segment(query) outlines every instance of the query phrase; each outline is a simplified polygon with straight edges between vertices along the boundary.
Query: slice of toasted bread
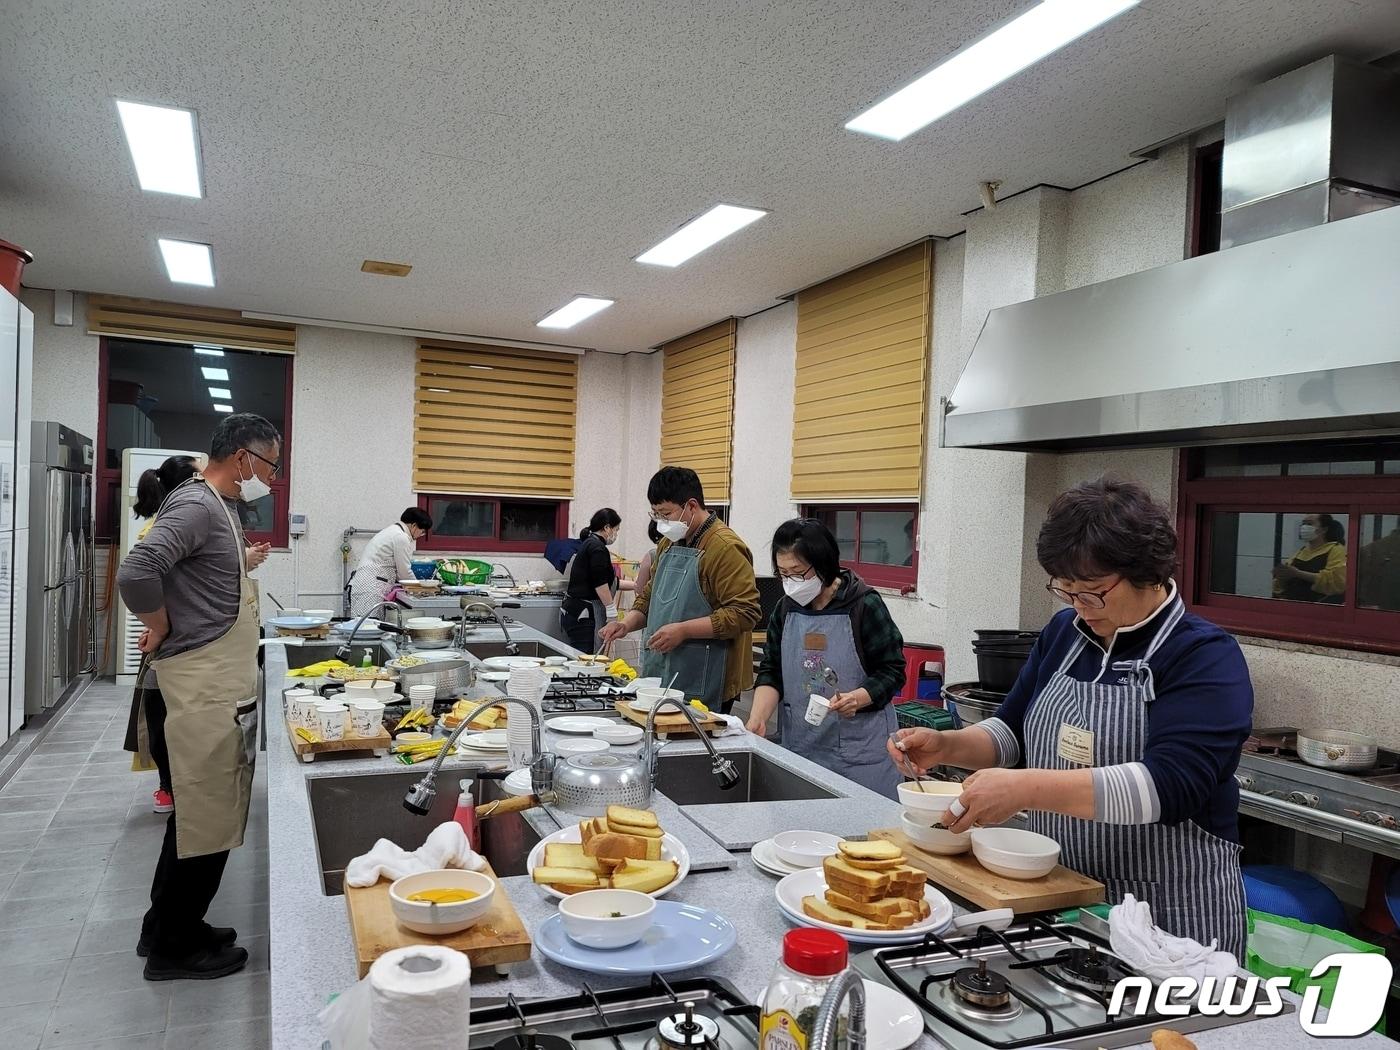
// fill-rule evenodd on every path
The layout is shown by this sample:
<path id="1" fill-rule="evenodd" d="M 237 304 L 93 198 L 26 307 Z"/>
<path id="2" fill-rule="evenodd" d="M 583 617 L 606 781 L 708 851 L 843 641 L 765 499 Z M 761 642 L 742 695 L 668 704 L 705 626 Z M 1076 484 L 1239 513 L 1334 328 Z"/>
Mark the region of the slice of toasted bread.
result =
<path id="1" fill-rule="evenodd" d="M 885 889 L 872 889 L 829 877 L 826 880 L 827 887 L 838 892 L 851 899 L 868 903 L 884 899 L 887 895 Z"/>
<path id="2" fill-rule="evenodd" d="M 848 883 L 854 886 L 864 887 L 869 891 L 882 893 L 890 884 L 890 875 L 885 872 L 857 868 L 848 863 L 841 855 L 824 858 L 823 871 L 829 880 L 834 879 Z"/>
<path id="3" fill-rule="evenodd" d="M 659 859 L 659 841 L 608 832 L 601 834 L 595 834 L 584 845 L 585 855 L 592 857 L 602 857 L 625 860 L 629 859 L 644 860 L 649 859 L 649 844 L 655 842 L 657 847 L 657 859 Z"/>
<path id="4" fill-rule="evenodd" d="M 582 888 L 589 888 L 598 886 L 598 876 L 592 871 L 579 868 L 541 866 L 534 869 L 531 874 L 534 882 L 558 887 L 575 886 Z"/>
<path id="5" fill-rule="evenodd" d="M 629 889 L 649 894 L 670 885 L 675 879 L 680 869 L 675 861 L 648 861 L 628 860 L 614 872 L 610 879 L 610 887 L 618 889 Z"/>
<path id="6" fill-rule="evenodd" d="M 613 805 L 607 808 L 606 816 L 609 823 L 616 823 L 643 827 L 658 828 L 659 822 L 654 812 Z"/>
<path id="7" fill-rule="evenodd" d="M 838 851 L 848 860 L 873 861 L 902 861 L 903 854 L 900 848 L 892 842 L 885 840 L 853 841 L 844 840 L 838 844 Z"/>
<path id="8" fill-rule="evenodd" d="M 634 835 L 640 837 L 661 839 L 665 833 L 658 827 L 649 827 L 621 824 L 611 819 L 607 819 L 608 830 L 616 833 Z"/>
<path id="9" fill-rule="evenodd" d="M 585 854 L 582 844 L 576 843 L 553 842 L 546 845 L 544 859 L 545 866 L 553 868 L 574 868 L 592 871 L 596 874 L 602 874 L 605 870 L 598 859 Z"/>
<path id="10" fill-rule="evenodd" d="M 826 901 L 834 907 L 878 921 L 889 921 L 890 918 L 906 911 L 906 902 L 898 898 L 884 898 L 874 901 L 862 901 L 851 897 L 837 890 L 828 888 L 825 894 Z"/>
<path id="11" fill-rule="evenodd" d="M 864 860 L 847 856 L 842 858 L 847 865 L 861 870 L 878 871 L 891 871 L 897 869 L 903 865 L 903 857 L 886 860 Z"/>
<path id="12" fill-rule="evenodd" d="M 893 929 L 890 924 L 852 913 L 836 907 L 820 897 L 808 896 L 802 899 L 803 912 L 810 917 L 841 927 L 859 930 L 883 931 Z"/>

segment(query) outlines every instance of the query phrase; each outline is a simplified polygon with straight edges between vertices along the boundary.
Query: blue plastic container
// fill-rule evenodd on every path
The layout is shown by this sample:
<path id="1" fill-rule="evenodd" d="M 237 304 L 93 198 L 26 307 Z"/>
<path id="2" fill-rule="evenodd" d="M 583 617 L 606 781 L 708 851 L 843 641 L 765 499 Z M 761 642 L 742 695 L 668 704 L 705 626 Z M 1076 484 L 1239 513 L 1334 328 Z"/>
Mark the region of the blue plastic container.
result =
<path id="1" fill-rule="evenodd" d="M 1254 910 L 1296 919 L 1304 923 L 1344 931 L 1348 929 L 1346 914 L 1340 899 L 1324 884 L 1313 876 L 1285 866 L 1257 865 L 1243 867 L 1242 872 L 1248 907 Z"/>
<path id="2" fill-rule="evenodd" d="M 415 578 L 421 580 L 428 580 L 433 578 L 437 567 L 437 562 L 429 560 L 415 560 L 411 562 L 411 568 Z"/>

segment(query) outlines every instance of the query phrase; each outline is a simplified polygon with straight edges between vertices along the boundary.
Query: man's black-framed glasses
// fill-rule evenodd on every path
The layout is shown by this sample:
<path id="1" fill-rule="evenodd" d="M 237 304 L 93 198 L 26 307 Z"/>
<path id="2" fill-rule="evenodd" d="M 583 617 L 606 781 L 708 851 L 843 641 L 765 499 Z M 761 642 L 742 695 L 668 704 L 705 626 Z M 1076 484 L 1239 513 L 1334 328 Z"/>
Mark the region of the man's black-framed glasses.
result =
<path id="1" fill-rule="evenodd" d="M 249 448 L 244 447 L 244 451 L 271 467 L 271 478 L 275 480 L 280 477 L 282 470 L 281 460 L 273 461 L 261 455 Z"/>

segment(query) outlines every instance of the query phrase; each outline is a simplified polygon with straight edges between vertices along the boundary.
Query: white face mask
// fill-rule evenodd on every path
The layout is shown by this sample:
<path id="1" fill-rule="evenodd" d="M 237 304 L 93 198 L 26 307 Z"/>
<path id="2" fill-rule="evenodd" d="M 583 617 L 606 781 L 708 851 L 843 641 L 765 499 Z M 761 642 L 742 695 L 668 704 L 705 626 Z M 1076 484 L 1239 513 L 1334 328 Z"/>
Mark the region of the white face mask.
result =
<path id="1" fill-rule="evenodd" d="M 664 520 L 656 522 L 657 528 L 662 537 L 673 542 L 679 542 L 685 539 L 689 527 L 684 520 Z"/>
<path id="2" fill-rule="evenodd" d="M 1308 524 L 1301 524 L 1299 527 L 1299 538 L 1306 542 L 1310 542 L 1316 537 L 1317 531 L 1315 526 Z"/>
<path id="3" fill-rule="evenodd" d="M 252 503 L 268 495 L 271 491 L 270 487 L 253 472 L 252 476 L 247 479 L 238 478 L 237 483 L 239 487 L 239 499 L 245 503 Z"/>
<path id="4" fill-rule="evenodd" d="M 792 600 L 800 605 L 806 606 L 819 594 L 823 586 L 822 582 L 819 577 L 796 579 L 784 577 L 782 583 L 785 594 Z"/>

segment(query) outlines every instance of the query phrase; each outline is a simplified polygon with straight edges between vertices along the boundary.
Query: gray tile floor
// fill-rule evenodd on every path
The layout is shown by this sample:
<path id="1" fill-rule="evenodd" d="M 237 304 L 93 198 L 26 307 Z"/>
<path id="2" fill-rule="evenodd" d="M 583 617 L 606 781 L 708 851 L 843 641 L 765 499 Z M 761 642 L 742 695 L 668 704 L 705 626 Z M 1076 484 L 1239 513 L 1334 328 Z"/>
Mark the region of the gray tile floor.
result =
<path id="1" fill-rule="evenodd" d="M 146 983 L 135 947 L 166 818 L 150 810 L 156 774 L 131 772 L 131 756 L 122 750 L 130 691 L 99 680 L 69 706 L 0 792 L 0 1044 L 9 1050 L 81 1046 L 87 1050 L 265 1050 L 269 1043 L 266 771 L 257 775 L 245 845 L 231 855 L 221 888 L 208 917 L 214 925 L 234 925 L 250 955 L 249 967 L 239 974 L 214 981 Z"/>

